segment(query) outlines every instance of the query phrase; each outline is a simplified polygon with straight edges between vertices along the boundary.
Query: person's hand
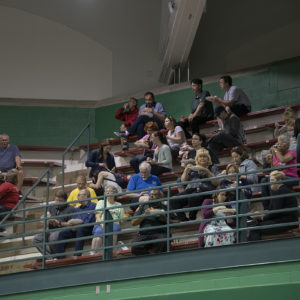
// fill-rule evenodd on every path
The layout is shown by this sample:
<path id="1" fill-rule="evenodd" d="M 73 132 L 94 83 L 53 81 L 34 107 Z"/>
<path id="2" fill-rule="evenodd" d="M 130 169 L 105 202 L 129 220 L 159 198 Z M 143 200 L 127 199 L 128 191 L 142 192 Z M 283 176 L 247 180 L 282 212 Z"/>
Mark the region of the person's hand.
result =
<path id="1" fill-rule="evenodd" d="M 188 117 L 188 121 L 191 122 L 192 122 L 192 121 L 194 117 L 193 113 L 192 115 L 191 113 Z"/>
<path id="2" fill-rule="evenodd" d="M 99 163 L 99 166 L 102 167 L 106 168 L 107 170 L 107 166 L 106 163 Z"/>
<path id="3" fill-rule="evenodd" d="M 95 189 L 96 188 L 96 184 L 90 183 L 89 186 L 90 188 Z"/>
<path id="4" fill-rule="evenodd" d="M 123 106 L 124 109 L 127 109 L 129 107 L 128 103 L 125 103 Z"/>
<path id="5" fill-rule="evenodd" d="M 150 214 L 151 213 L 151 209 L 149 208 L 148 207 L 145 211 L 145 214 Z"/>
<path id="6" fill-rule="evenodd" d="M 149 163 L 153 162 L 153 159 L 151 157 L 147 157 L 146 161 Z"/>
<path id="7" fill-rule="evenodd" d="M 277 121 L 274 125 L 276 130 L 277 129 L 281 126 L 280 125 Z"/>
<path id="8" fill-rule="evenodd" d="M 246 179 L 248 177 L 246 175 L 242 175 L 241 174 L 240 179 Z"/>

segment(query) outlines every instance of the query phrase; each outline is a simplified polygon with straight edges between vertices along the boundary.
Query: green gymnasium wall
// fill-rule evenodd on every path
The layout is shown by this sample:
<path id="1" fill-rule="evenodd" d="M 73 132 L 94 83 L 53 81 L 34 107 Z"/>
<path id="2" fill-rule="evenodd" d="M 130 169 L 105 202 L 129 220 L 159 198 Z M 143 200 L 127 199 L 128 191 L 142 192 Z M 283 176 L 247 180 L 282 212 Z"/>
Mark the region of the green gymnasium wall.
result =
<path id="1" fill-rule="evenodd" d="M 108 137 L 114 137 L 113 132 L 119 129 L 121 122 L 115 119 L 114 116 L 117 110 L 123 103 L 97 108 L 46 107 L 12 106 L 0 106 L 1 117 L 0 118 L 0 132 L 5 132 L 11 136 L 12 143 L 20 145 L 61 146 L 67 146 L 84 126 L 90 122 L 91 124 L 91 142 L 95 142 Z M 244 89 L 251 99 L 253 106 L 253 111 L 284 105 L 294 104 L 300 102 L 300 57 L 291 59 L 275 63 L 264 71 L 238 77 L 234 79 L 234 84 Z M 190 104 L 193 94 L 190 88 L 163 94 L 156 95 L 156 99 L 163 104 L 168 114 L 174 115 L 177 119 L 182 115 L 187 116 L 190 111 Z M 204 88 L 209 90 L 212 95 L 224 96 L 219 87 L 218 82 L 204 84 Z M 76 144 L 79 145 L 88 143 L 85 136 Z M 143 99 L 139 99 L 139 104 L 143 104 Z"/>
<path id="2" fill-rule="evenodd" d="M 258 265 L 250 267 L 244 267 L 232 269 L 208 271 L 157 277 L 122 281 L 109 283 L 111 288 L 110 293 L 106 293 L 106 284 L 96 284 L 36 292 L 8 296 L 4 296 L 0 299 L 15 300 L 59 300 L 108 299 L 143 299 L 147 300 L 164 299 L 177 300 L 187 299 L 191 300 L 195 299 L 223 300 L 227 299 L 234 300 L 239 300 L 268 299 L 277 300 L 286 299 L 293 300 L 299 299 L 300 287 L 300 262 L 285 263 L 266 265 Z M 96 286 L 100 286 L 100 294 L 96 295 Z"/>

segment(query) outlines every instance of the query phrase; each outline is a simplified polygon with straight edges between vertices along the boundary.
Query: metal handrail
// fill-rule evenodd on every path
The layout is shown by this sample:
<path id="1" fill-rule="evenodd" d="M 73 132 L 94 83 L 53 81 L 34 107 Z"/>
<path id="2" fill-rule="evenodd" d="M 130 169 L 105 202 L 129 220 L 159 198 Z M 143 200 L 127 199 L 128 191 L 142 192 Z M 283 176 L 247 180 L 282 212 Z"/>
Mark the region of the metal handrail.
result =
<path id="1" fill-rule="evenodd" d="M 217 190 L 218 192 L 223 191 L 236 191 L 236 197 L 235 201 L 227 202 L 226 205 L 236 203 L 237 207 L 236 217 L 236 227 L 228 232 L 236 232 L 237 243 L 245 242 L 246 232 L 250 230 L 269 228 L 284 227 L 291 225 L 299 225 L 299 222 L 277 224 L 272 226 L 268 225 L 256 227 L 247 227 L 247 225 L 241 223 L 241 220 L 246 220 L 247 217 L 257 215 L 262 213 L 251 213 L 247 211 L 242 211 L 241 206 L 258 200 L 256 198 L 252 199 L 244 199 L 243 194 L 238 192 L 247 187 L 252 187 L 255 185 L 241 186 L 239 183 L 239 176 L 254 173 L 258 173 L 265 170 L 254 171 L 235 174 L 237 181 L 236 187 L 228 189 Z M 151 227 L 151 229 L 165 228 L 168 233 L 166 238 L 155 242 L 163 241 L 167 241 L 167 252 L 171 251 L 170 241 L 187 238 L 196 238 L 214 233 L 207 233 L 184 235 L 173 237 L 169 236 L 172 229 L 183 225 L 180 223 L 170 223 L 170 214 L 181 211 L 187 212 L 195 209 L 208 208 L 213 208 L 220 204 L 205 205 L 189 208 L 184 208 L 177 210 L 170 210 L 170 200 L 186 197 L 186 196 L 171 196 L 170 189 L 174 186 L 185 185 L 191 183 L 201 182 L 217 178 L 219 179 L 234 176 L 231 174 L 205 179 L 200 179 L 196 181 L 184 182 L 165 185 L 158 188 L 167 187 L 167 196 L 163 198 L 149 201 L 148 203 L 160 202 L 167 201 L 167 209 L 165 213 L 157 213 L 157 215 L 164 214 L 167 216 L 167 223 L 164 225 Z M 104 250 L 103 260 L 112 259 L 112 249 L 119 248 L 123 246 L 130 246 L 151 243 L 149 242 L 143 242 L 127 243 L 123 245 L 113 245 L 109 241 L 106 245 L 105 241 L 102 248 L 93 250 Z M 52 204 L 46 203 L 46 205 L 38 207 L 44 209 L 44 217 L 40 219 L 28 220 L 23 223 L 38 221 L 43 221 L 44 225 L 43 232 L 45 236 L 47 232 L 55 231 L 55 229 L 46 229 L 47 220 L 52 218 L 45 215 L 48 207 L 60 205 L 64 205 L 63 203 L 59 204 Z M 191 221 L 187 224 L 200 224 L 201 222 L 231 218 L 227 216 Z M 110 224 L 114 222 L 124 220 L 125 218 L 112 220 L 109 218 L 99 222 L 102 224 Z M 65 227 L 65 229 L 72 228 L 77 228 L 99 224 L 97 221 L 91 224 L 82 224 L 70 227 Z M 141 232 L 148 229 L 142 228 L 133 228 L 125 231 L 126 233 Z M 111 237 L 115 234 L 110 230 L 104 229 L 103 238 L 107 237 Z M 70 242 L 78 240 L 85 240 L 94 237 L 90 235 L 85 237 L 70 239 L 65 241 Z M 22 246 L 24 247 L 3 249 L 0 253 L 18 249 L 25 249 L 33 246 Z M 58 242 L 45 242 L 45 237 L 43 242 L 37 246 L 43 246 L 44 252 L 47 245 L 54 244 Z M 280 212 L 299 211 L 299 207 L 277 210 Z M 272 198 L 278 198 L 285 195 L 279 195 L 277 196 L 261 197 L 258 201 L 268 200 Z M 196 193 L 190 196 L 209 195 L 216 191 L 210 191 L 203 193 Z M 38 232 L 24 233 L 18 236 L 24 238 Z M 45 268 L 45 261 L 50 255 L 43 255 L 42 268 Z M 96 211 L 110 211 L 104 204 L 104 208 L 96 209 Z M 131 206 L 131 203 L 122 205 L 115 206 L 115 208 Z M 35 208 L 24 208 L 19 211 L 26 212 Z M 67 254 L 73 254 L 76 252 L 72 251 L 61 254 L 63 257 Z M 132 220 L 140 216 L 131 216 L 125 220 Z M 300 195 L 299 191 L 288 195 L 296 196 Z M 78 251 L 76 253 L 83 253 L 94 249 Z M 283 183 L 290 180 L 283 180 L 273 183 Z M 102 199 L 106 202 L 106 196 L 96 197 Z M 262 212 L 265 214 L 270 214 L 278 211 Z M 154 187 L 141 190 L 148 190 L 156 189 L 159 187 Z M 256 184 L 255 186 L 266 185 L 271 183 Z M 114 196 L 127 194 L 125 193 L 119 193 Z M 77 200 L 72 203 L 77 203 L 83 200 Z M 71 214 L 61 215 L 60 216 L 74 215 L 75 213 Z M 17 225 L 23 222 L 17 221 Z M 281 168 L 271 168 L 272 170 Z M 130 190 L 126 193 L 132 193 Z M 89 212 L 96 212 L 94 210 Z M 90 211 L 85 211 L 85 213 Z"/>
<path id="2" fill-rule="evenodd" d="M 90 127 L 91 127 L 89 122 L 79 133 L 73 140 L 65 150 L 62 154 L 62 188 L 64 191 L 64 176 L 65 160 L 65 156 L 67 153 L 73 146 L 78 140 L 85 132 L 87 129 L 88 133 L 88 137 L 87 150 L 87 155 L 89 154 L 90 150 Z"/>

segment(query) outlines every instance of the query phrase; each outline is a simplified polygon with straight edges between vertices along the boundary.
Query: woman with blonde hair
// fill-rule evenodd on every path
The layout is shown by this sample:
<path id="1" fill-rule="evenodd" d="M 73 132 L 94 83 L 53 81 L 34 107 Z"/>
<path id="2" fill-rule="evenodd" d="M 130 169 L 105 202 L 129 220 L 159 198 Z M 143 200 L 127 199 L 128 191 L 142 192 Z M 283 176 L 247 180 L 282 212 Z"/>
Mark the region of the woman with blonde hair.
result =
<path id="1" fill-rule="evenodd" d="M 207 149 L 202 148 L 197 151 L 195 159 L 196 165 L 188 164 L 185 169 L 181 177 L 181 182 L 189 181 L 200 181 L 198 182 L 192 182 L 188 184 L 183 192 L 178 195 L 188 195 L 196 193 L 200 193 L 209 191 L 214 190 L 219 183 L 219 179 L 215 178 L 211 180 L 201 181 L 199 179 L 211 178 L 215 177 L 219 173 L 216 167 L 212 165 L 211 158 Z M 187 205 L 190 207 L 194 207 L 201 206 L 204 198 L 207 198 L 207 195 L 203 196 L 199 195 L 196 197 L 190 197 L 178 199 L 172 199 L 170 204 L 172 209 L 180 209 Z M 177 212 L 177 216 L 180 221 L 188 221 L 184 212 Z M 189 215 L 189 219 L 192 220 L 196 219 L 198 209 L 190 211 Z"/>

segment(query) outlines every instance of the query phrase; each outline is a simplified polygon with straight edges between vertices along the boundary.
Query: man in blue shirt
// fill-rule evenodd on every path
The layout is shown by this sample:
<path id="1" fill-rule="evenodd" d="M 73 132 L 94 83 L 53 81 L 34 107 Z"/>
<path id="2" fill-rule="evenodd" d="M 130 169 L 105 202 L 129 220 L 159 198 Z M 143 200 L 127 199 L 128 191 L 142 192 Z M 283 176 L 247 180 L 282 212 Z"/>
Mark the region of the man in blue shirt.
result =
<path id="1" fill-rule="evenodd" d="M 80 238 L 86 236 L 92 235 L 93 226 L 88 226 L 88 224 L 95 222 L 95 213 L 90 211 L 95 210 L 96 204 L 90 201 L 84 199 L 90 198 L 90 192 L 86 189 L 79 191 L 78 196 L 78 200 L 83 200 L 80 206 L 75 209 L 75 213 L 79 214 L 74 215 L 72 219 L 67 222 L 71 225 L 87 224 L 87 226 L 72 229 L 68 229 L 62 230 L 59 234 L 56 246 L 56 252 L 57 254 L 65 252 L 65 248 L 66 242 L 59 243 L 59 242 L 67 239 L 76 238 Z M 81 251 L 83 248 L 85 240 L 76 240 L 75 243 L 75 251 Z M 74 256 L 81 256 L 80 252 L 74 254 Z M 58 259 L 65 258 L 62 256 L 57 256 Z"/>
<path id="2" fill-rule="evenodd" d="M 146 162 L 142 162 L 139 167 L 140 173 L 136 174 L 131 177 L 127 187 L 127 191 L 134 191 L 142 189 L 145 189 L 150 187 L 161 186 L 161 182 L 157 176 L 151 174 L 151 166 L 150 164 Z M 140 193 L 135 192 L 137 193 L 132 193 L 128 194 L 131 198 L 131 202 L 134 203 L 138 202 L 138 201 L 140 194 Z M 134 210 L 138 207 L 136 206 L 132 206 L 131 209 Z"/>
<path id="3" fill-rule="evenodd" d="M 124 132 L 115 132 L 113 133 L 119 137 L 127 138 L 127 136 L 137 134 L 140 140 L 145 134 L 144 128 L 146 123 L 150 121 L 154 121 L 158 124 L 159 128 L 163 128 L 164 124 L 163 124 L 166 114 L 164 109 L 161 103 L 155 102 L 155 98 L 153 92 L 147 92 L 144 96 L 145 100 L 145 104 L 142 105 L 139 109 L 139 116 L 129 128 Z"/>
<path id="4" fill-rule="evenodd" d="M 18 179 L 17 187 L 20 190 L 23 184 L 23 179 L 24 177 L 21 165 L 21 158 L 18 147 L 16 145 L 10 144 L 10 140 L 8 135 L 4 133 L 5 134 L 1 134 L 0 139 L 0 172 L 6 173 L 7 172 L 11 170 L 17 171 Z"/>

